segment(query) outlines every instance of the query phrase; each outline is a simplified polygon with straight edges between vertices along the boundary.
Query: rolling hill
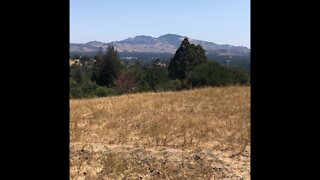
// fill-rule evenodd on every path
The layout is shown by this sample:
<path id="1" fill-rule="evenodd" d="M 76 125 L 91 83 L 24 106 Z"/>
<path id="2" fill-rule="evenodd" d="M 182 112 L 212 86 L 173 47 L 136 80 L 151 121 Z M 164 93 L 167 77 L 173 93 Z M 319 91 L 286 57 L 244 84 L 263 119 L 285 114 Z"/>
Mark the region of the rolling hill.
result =
<path id="1" fill-rule="evenodd" d="M 235 179 L 250 179 L 250 149 L 251 145 L 250 124 L 250 86 L 230 86 L 228 87 L 214 87 L 175 92 L 156 92 L 131 94 L 120 96 L 75 100 L 70 100 L 70 180 L 87 179 Z"/>

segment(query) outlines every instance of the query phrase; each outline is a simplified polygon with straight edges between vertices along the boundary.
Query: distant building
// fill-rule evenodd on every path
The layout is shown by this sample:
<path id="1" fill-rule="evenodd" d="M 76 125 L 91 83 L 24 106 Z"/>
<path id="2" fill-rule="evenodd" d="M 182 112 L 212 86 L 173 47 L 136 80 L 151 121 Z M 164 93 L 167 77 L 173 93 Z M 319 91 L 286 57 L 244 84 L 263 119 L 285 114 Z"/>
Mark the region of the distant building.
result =
<path id="1" fill-rule="evenodd" d="M 76 64 L 81 65 L 80 60 L 81 59 L 69 59 L 69 64 L 70 66 L 74 64 Z"/>

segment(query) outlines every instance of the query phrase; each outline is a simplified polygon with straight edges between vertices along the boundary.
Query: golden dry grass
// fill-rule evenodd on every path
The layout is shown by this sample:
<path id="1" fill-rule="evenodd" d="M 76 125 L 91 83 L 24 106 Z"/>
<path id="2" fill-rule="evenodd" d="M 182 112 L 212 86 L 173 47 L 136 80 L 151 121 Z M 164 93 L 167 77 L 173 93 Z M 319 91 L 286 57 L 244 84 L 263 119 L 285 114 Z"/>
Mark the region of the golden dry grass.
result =
<path id="1" fill-rule="evenodd" d="M 112 144 L 126 144 L 146 146 L 168 146 L 178 148 L 198 147 L 211 145 L 215 142 L 220 142 L 216 145 L 227 148 L 240 148 L 246 145 L 250 142 L 250 87 L 246 86 L 231 86 L 229 87 L 215 87 L 176 92 L 150 93 L 143 93 L 101 98 L 74 100 L 70 100 L 70 126 L 71 142 L 82 142 Z"/>
<path id="2" fill-rule="evenodd" d="M 250 86 L 230 86 L 228 87 L 214 87 L 197 89 L 186 91 L 174 92 L 142 93 L 102 98 L 70 100 L 70 179 L 84 179 L 250 179 Z"/>

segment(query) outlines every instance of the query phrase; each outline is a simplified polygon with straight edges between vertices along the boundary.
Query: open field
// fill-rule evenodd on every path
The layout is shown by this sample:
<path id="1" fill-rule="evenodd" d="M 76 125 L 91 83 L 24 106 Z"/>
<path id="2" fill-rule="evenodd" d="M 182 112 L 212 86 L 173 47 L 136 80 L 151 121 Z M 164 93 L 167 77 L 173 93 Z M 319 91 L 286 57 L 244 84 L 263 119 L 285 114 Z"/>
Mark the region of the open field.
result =
<path id="1" fill-rule="evenodd" d="M 189 91 L 171 92 L 143 93 L 101 98 L 74 100 L 70 100 L 70 179 L 250 179 L 250 86 L 231 86 L 229 87 L 222 87 L 195 89 Z"/>

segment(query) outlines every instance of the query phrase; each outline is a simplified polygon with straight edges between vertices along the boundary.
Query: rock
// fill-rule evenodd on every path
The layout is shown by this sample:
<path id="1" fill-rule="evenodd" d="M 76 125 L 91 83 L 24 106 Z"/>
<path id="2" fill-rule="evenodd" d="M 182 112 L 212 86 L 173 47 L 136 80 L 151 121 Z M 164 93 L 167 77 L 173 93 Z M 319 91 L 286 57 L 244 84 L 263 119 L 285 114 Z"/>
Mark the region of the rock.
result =
<path id="1" fill-rule="evenodd" d="M 201 157 L 199 155 L 195 155 L 194 157 L 193 155 L 194 160 L 201 160 Z"/>

